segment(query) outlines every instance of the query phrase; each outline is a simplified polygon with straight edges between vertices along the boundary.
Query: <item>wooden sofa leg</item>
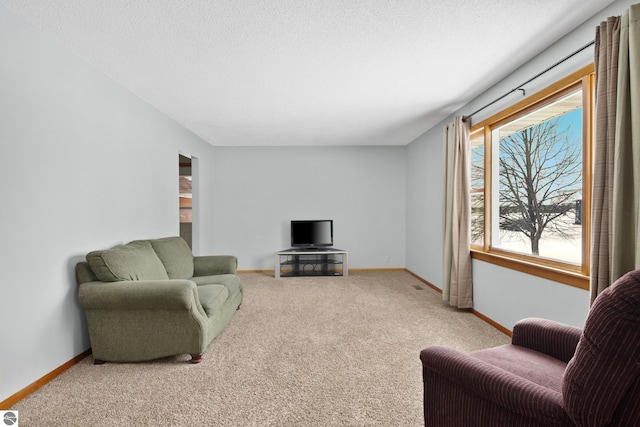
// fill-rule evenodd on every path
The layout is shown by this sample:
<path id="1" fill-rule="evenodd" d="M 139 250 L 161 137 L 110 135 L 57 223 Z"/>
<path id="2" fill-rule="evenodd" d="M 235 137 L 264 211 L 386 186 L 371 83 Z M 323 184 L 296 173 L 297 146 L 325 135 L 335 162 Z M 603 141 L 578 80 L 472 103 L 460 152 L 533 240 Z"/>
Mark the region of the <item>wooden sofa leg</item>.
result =
<path id="1" fill-rule="evenodd" d="M 106 363 L 106 361 L 99 359 L 94 359 L 94 365 L 101 365 Z"/>
<path id="2" fill-rule="evenodd" d="M 241 306 L 241 304 L 239 304 L 236 309 L 237 310 L 239 310 Z"/>
<path id="3" fill-rule="evenodd" d="M 190 361 L 192 364 L 196 364 L 201 362 L 202 360 L 202 353 L 198 354 L 191 354 L 191 358 L 192 357 Z"/>

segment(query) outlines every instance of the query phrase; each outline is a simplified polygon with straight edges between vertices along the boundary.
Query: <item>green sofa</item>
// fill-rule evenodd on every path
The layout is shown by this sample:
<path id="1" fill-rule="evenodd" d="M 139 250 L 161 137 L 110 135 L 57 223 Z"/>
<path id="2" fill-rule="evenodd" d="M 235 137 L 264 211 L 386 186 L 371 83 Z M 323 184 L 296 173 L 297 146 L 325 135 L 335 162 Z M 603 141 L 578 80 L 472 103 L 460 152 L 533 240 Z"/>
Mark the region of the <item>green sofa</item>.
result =
<path id="1" fill-rule="evenodd" d="M 96 364 L 107 362 L 132 362 L 149 360 L 180 354 L 190 354 L 192 363 L 200 362 L 204 351 L 212 340 L 225 328 L 242 302 L 243 286 L 236 273 L 237 257 L 228 255 L 210 256 L 194 256 L 186 242 L 180 237 L 168 237 L 152 240 L 137 240 L 111 249 L 90 252 L 84 261 L 75 265 L 79 287 L 79 302 L 85 311 L 94 360 Z"/>

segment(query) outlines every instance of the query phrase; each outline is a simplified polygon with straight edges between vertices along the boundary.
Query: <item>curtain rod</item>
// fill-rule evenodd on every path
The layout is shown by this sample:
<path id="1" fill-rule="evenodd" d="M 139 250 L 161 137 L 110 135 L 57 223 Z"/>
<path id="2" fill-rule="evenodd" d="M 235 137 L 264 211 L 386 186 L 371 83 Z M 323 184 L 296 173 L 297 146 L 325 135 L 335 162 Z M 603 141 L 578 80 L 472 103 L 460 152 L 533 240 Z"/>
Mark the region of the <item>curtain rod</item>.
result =
<path id="1" fill-rule="evenodd" d="M 512 93 L 518 91 L 523 91 L 523 97 L 526 93 L 522 87 L 536 79 L 559 65 L 581 52 L 586 49 L 595 44 L 595 40 L 588 43 L 549 67 L 505 94 L 498 98 L 485 105 L 472 113 L 468 115 L 463 117 L 463 121 L 467 122 L 466 121 L 479 112 L 487 108 L 492 105 L 501 100 Z"/>

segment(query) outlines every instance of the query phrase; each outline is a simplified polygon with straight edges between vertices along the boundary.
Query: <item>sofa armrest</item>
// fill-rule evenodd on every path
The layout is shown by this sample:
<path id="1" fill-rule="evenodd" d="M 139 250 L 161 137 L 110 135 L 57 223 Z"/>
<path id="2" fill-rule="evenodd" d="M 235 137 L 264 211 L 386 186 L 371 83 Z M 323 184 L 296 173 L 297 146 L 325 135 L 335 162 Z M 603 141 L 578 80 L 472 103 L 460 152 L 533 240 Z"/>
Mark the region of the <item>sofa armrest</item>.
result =
<path id="1" fill-rule="evenodd" d="M 474 357 L 446 347 L 434 346 L 423 350 L 420 355 L 423 366 L 423 377 L 425 384 L 425 401 L 429 401 L 427 394 L 429 387 L 429 378 L 434 375 L 442 377 L 451 383 L 452 388 L 460 390 L 491 402 L 507 410 L 538 421 L 543 425 L 555 425 L 555 421 L 566 418 L 566 413 L 563 408 L 563 399 L 561 393 L 545 387 L 494 366 Z M 443 390 L 434 390 L 435 393 Z"/>
<path id="2" fill-rule="evenodd" d="M 78 293 L 79 302 L 84 309 L 119 310 L 134 310 L 138 309 L 153 310 L 191 310 L 198 300 L 197 288 L 195 283 L 189 280 L 174 279 L 172 280 L 151 280 L 108 282 L 94 281 L 81 284 Z"/>
<path id="3" fill-rule="evenodd" d="M 582 333 L 581 329 L 549 320 L 537 318 L 528 318 L 520 321 L 514 325 L 512 336 L 512 344 L 528 348 L 548 355 L 568 363 L 574 354 Z"/>
<path id="4" fill-rule="evenodd" d="M 236 274 L 237 268 L 237 257 L 230 255 L 213 255 L 211 256 L 194 256 L 194 277 L 215 275 L 222 274 Z"/>

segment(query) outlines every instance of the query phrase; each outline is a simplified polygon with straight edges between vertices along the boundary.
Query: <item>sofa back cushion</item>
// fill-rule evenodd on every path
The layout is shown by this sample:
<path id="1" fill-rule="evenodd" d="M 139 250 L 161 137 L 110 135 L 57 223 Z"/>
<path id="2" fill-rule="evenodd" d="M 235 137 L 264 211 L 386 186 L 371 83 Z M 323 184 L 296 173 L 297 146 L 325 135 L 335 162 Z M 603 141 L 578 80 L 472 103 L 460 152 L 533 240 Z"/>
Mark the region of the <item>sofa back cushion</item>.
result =
<path id="1" fill-rule="evenodd" d="M 91 268 L 88 262 L 84 261 L 76 263 L 76 278 L 78 283 L 80 284 L 93 281 L 99 280 Z"/>
<path id="2" fill-rule="evenodd" d="M 86 257 L 88 263 L 99 280 L 108 282 L 128 280 L 166 280 L 169 278 L 163 264 L 154 251 L 150 243 L 146 241 L 134 241 L 127 244 L 110 249 L 90 252 Z"/>
<path id="3" fill-rule="evenodd" d="M 149 242 L 164 266 L 166 270 L 167 274 L 170 279 L 190 279 L 194 273 L 194 262 L 191 250 L 187 243 L 182 237 L 176 236 L 150 240 Z"/>
<path id="4" fill-rule="evenodd" d="M 640 387 L 640 320 L 640 269 L 624 275 L 598 296 L 590 311 L 573 359 L 569 362 L 563 378 L 563 395 L 566 411 L 577 426 L 616 425 L 633 425 L 622 421 L 638 420 L 640 416 L 640 406 L 638 402 Z"/>

